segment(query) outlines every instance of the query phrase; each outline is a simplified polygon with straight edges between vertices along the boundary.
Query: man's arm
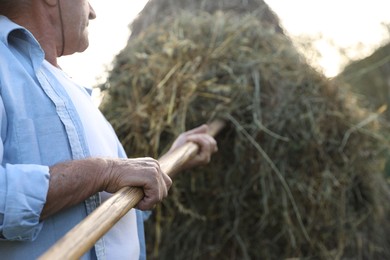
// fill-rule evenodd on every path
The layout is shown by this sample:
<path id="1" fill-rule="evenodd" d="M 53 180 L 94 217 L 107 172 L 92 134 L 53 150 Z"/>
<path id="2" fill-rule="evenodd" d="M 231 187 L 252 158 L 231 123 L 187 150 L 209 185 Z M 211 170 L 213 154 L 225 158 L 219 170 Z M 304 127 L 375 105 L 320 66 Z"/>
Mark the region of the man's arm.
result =
<path id="1" fill-rule="evenodd" d="M 150 209 L 157 203 L 167 196 L 168 191 L 172 183 L 171 179 L 164 173 L 161 170 L 158 162 L 151 158 L 123 159 L 113 159 L 91 158 L 83 160 L 66 162 L 50 167 L 50 179 L 49 190 L 46 204 L 41 215 L 41 220 L 65 208 L 81 202 L 95 193 L 102 191 L 113 193 L 126 186 L 135 186 L 143 188 L 145 196 L 136 207 L 142 210 Z M 167 156 L 177 148 L 187 142 L 193 142 L 199 145 L 200 149 L 198 154 L 184 165 L 179 171 L 208 163 L 212 154 L 218 150 L 216 141 L 213 137 L 207 134 L 208 130 L 208 125 L 203 125 L 183 133 L 175 140 L 171 148 L 165 156 Z"/>
<path id="2" fill-rule="evenodd" d="M 167 196 L 170 187 L 172 183 L 171 179 L 164 173 L 161 170 L 158 162 L 151 158 L 117 159 L 89 158 L 89 159 L 65 162 L 50 167 L 50 179 L 47 200 L 41 215 L 41 220 L 63 209 L 79 203 L 96 193 L 102 191 L 113 193 L 126 186 L 134 186 L 143 188 L 145 196 L 136 207 L 142 210 L 146 210 L 150 209 L 157 203 Z"/>
<path id="3" fill-rule="evenodd" d="M 145 196 L 136 206 L 143 211 L 151 208 L 165 197 L 172 182 L 166 174 L 162 172 L 158 162 L 152 158 L 120 159 L 87 158 L 87 159 L 70 161 L 57 164 L 50 167 L 35 165 L 8 165 L 0 170 L 0 238 L 14 240 L 33 240 L 39 232 L 40 226 L 38 220 L 42 220 L 66 208 L 81 202 L 99 191 L 105 191 L 113 193 L 126 186 L 135 186 L 143 189 Z M 206 127 L 201 127 L 200 132 L 196 131 L 189 134 L 183 134 L 176 140 L 172 150 L 176 147 L 188 141 L 195 141 L 200 147 L 200 153 L 182 169 L 203 164 L 208 162 L 211 154 L 217 150 L 215 140 L 206 135 Z M 18 211 L 10 210 L 7 204 Z M 0 142 L 0 154 L 3 147 Z"/>

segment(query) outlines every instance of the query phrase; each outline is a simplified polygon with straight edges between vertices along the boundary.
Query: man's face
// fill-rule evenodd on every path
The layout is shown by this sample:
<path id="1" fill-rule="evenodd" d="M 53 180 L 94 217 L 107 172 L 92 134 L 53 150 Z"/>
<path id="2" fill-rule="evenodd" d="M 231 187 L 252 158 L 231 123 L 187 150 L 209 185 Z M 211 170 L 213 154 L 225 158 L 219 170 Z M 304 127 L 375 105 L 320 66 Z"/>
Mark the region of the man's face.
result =
<path id="1" fill-rule="evenodd" d="M 89 20 L 96 18 L 96 14 L 92 7 L 87 0 L 59 0 L 63 21 L 63 26 L 65 42 L 65 47 L 64 54 L 67 55 L 86 50 L 89 44 L 88 35 L 88 28 Z"/>

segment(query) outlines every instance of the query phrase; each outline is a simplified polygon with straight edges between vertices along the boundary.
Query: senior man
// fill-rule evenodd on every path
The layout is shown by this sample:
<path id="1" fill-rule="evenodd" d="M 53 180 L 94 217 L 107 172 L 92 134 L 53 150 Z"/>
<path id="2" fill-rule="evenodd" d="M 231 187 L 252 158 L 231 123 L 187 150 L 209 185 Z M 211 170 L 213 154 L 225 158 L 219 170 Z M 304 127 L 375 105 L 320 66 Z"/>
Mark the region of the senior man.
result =
<path id="1" fill-rule="evenodd" d="M 92 102 L 88 91 L 78 85 L 61 70 L 57 63 L 58 57 L 84 51 L 88 46 L 88 25 L 90 20 L 95 19 L 96 14 L 87 0 L 0 0 L 0 131 L 1 136 L 0 149 L 0 259 L 34 259 L 43 253 L 69 230 L 82 220 L 113 193 L 126 186 L 142 187 L 145 195 L 141 202 L 113 227 L 89 252 L 84 255 L 82 259 L 145 259 L 145 250 L 142 214 L 140 210 L 149 210 L 166 196 L 171 185 L 171 179 L 161 170 L 157 161 L 151 158 L 136 158 L 128 159 L 112 128 Z M 200 153 L 182 168 L 187 168 L 207 163 L 217 148 L 215 140 L 207 134 L 207 126 L 202 126 L 181 134 L 174 143 L 170 151 L 188 141 L 193 141 L 200 146 Z"/>

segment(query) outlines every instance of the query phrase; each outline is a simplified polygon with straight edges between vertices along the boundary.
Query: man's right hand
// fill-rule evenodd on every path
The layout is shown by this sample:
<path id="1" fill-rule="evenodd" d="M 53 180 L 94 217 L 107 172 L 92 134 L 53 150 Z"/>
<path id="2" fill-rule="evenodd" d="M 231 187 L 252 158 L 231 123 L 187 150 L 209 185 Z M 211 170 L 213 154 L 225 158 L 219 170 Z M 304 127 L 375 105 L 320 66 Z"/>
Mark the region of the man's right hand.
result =
<path id="1" fill-rule="evenodd" d="M 105 180 L 103 184 L 103 189 L 110 193 L 114 193 L 124 187 L 131 186 L 143 188 L 144 194 L 144 198 L 138 203 L 136 207 L 141 210 L 147 210 L 153 208 L 155 204 L 162 201 L 168 194 L 168 191 L 172 184 L 171 178 L 166 174 L 162 172 L 158 161 L 152 158 L 146 157 L 145 158 L 127 159 L 111 159 L 107 160 L 107 169 L 104 170 Z"/>

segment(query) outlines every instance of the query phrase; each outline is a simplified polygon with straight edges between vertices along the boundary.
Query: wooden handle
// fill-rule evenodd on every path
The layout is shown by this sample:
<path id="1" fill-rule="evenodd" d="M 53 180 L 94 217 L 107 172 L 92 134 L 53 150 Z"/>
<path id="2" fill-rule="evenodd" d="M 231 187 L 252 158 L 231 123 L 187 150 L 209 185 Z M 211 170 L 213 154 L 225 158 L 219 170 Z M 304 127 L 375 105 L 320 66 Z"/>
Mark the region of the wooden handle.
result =
<path id="1" fill-rule="evenodd" d="M 106 233 L 131 209 L 142 199 L 144 195 L 141 188 L 131 187 L 125 187 L 120 190 L 102 204 L 81 222 L 72 229 L 46 252 L 38 260 L 68 259 L 78 259 L 83 255 Z M 182 165 L 193 157 L 198 151 L 199 147 L 194 143 L 189 142 L 180 147 L 170 154 L 159 161 L 161 169 L 170 176 L 178 170 Z M 209 134 L 215 136 L 226 124 L 220 120 L 216 120 L 209 124 Z"/>

